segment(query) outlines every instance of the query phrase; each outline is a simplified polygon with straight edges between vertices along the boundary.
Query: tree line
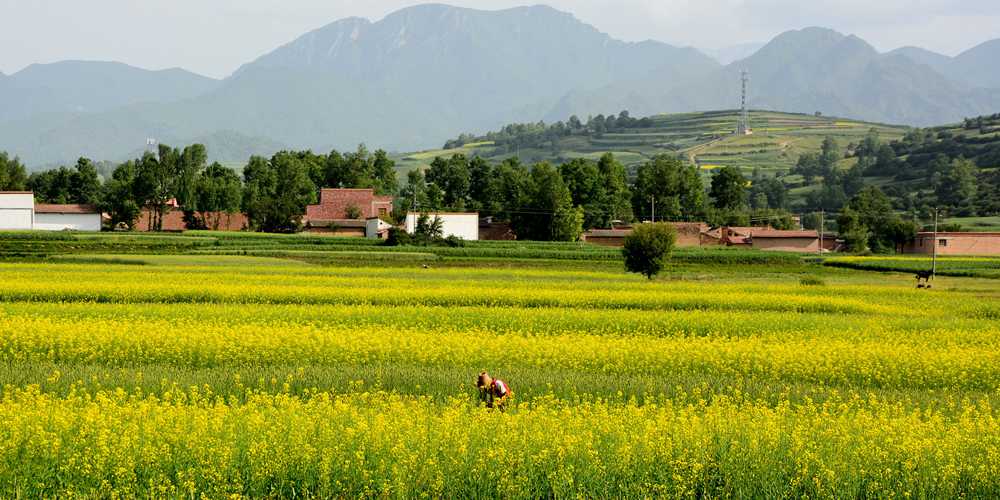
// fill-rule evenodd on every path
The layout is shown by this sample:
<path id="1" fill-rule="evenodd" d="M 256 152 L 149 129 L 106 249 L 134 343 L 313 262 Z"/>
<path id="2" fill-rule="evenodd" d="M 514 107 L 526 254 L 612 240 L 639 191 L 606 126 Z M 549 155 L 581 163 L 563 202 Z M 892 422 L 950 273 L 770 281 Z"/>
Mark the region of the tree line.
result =
<path id="1" fill-rule="evenodd" d="M 575 115 L 571 116 L 566 122 L 560 121 L 549 125 L 542 121 L 535 123 L 519 123 L 509 124 L 497 131 L 492 131 L 482 135 L 466 133 L 444 143 L 444 149 L 454 149 L 469 144 L 483 142 L 491 142 L 497 147 L 509 152 L 512 152 L 519 148 L 540 148 L 553 145 L 558 139 L 575 135 L 580 135 L 600 137 L 604 134 L 628 129 L 652 127 L 654 123 L 651 118 L 645 117 L 638 119 L 631 117 L 628 111 L 624 110 L 617 114 L 589 116 L 585 122 Z"/>
<path id="2" fill-rule="evenodd" d="M 670 155 L 660 155 L 638 166 L 631 184 L 625 166 L 609 152 L 595 160 L 577 158 L 557 166 L 544 161 L 529 167 L 514 156 L 495 164 L 480 157 L 468 157 L 462 154 L 436 158 L 426 171 L 414 170 L 408 173 L 406 182 L 401 189 L 397 207 L 398 211 L 477 211 L 498 221 L 509 222 L 518 238 L 538 240 L 577 240 L 583 230 L 628 224 L 638 220 L 705 221 L 714 225 L 749 225 L 754 218 L 782 228 L 790 227 L 792 222 L 787 210 L 787 190 L 782 182 L 756 172 L 752 179 L 747 179 L 737 168 L 727 167 L 714 171 L 708 190 L 696 166 Z"/>
<path id="3" fill-rule="evenodd" d="M 385 151 L 370 152 L 363 146 L 348 154 L 335 151 L 325 155 L 304 151 L 282 151 L 269 158 L 255 156 L 250 158 L 241 175 L 235 170 L 217 163 L 208 164 L 207 149 L 199 143 L 179 149 L 160 144 L 155 152 L 147 151 L 140 157 L 115 166 L 104 176 L 90 159 L 80 158 L 73 168 L 61 167 L 29 175 L 20 160 L 0 151 L 0 191 L 32 190 L 38 202 L 92 204 L 109 215 L 112 227 L 134 229 L 141 217 L 147 217 L 149 230 L 162 231 L 164 216 L 175 207 L 183 211 L 186 227 L 190 229 L 218 229 L 223 216 L 241 213 L 247 214 L 249 230 L 272 232 L 291 232 L 300 230 L 306 205 L 316 202 L 318 187 L 373 188 L 381 194 L 394 194 L 398 189 L 394 163 Z"/>
<path id="4" fill-rule="evenodd" d="M 764 220 L 779 228 L 791 226 L 784 183 L 756 172 L 749 180 L 736 168 L 728 167 L 714 171 L 710 185 L 706 186 L 697 167 L 670 155 L 660 155 L 639 166 L 631 183 L 625 166 L 609 153 L 596 160 L 579 158 L 557 165 L 544 162 L 527 166 L 514 157 L 495 164 L 485 159 L 460 155 L 436 158 L 425 171 L 412 169 L 401 187 L 397 182 L 394 162 L 382 149 L 371 153 L 364 145 L 349 153 L 316 154 L 310 151 L 282 151 L 269 158 L 252 156 L 239 175 L 235 170 L 217 163 L 208 164 L 206 147 L 197 143 L 180 149 L 165 145 L 114 167 L 107 176 L 100 175 L 91 161 L 82 157 L 73 168 L 62 167 L 27 176 L 18 160 L 0 156 L 5 173 L 0 179 L 19 179 L 16 185 L 34 190 L 40 202 L 96 204 L 110 216 L 113 227 L 134 228 L 141 216 L 147 217 L 150 230 L 162 230 L 164 214 L 178 206 L 188 228 L 218 228 L 223 214 L 246 213 L 250 231 L 293 232 L 301 229 L 306 206 L 316 202 L 319 187 L 372 188 L 378 193 L 398 196 L 391 218 L 402 222 L 407 211 L 476 211 L 496 221 L 509 223 L 520 239 L 576 241 L 584 230 L 628 224 L 638 220 L 706 221 L 714 225 L 750 225 L 752 220 Z"/>

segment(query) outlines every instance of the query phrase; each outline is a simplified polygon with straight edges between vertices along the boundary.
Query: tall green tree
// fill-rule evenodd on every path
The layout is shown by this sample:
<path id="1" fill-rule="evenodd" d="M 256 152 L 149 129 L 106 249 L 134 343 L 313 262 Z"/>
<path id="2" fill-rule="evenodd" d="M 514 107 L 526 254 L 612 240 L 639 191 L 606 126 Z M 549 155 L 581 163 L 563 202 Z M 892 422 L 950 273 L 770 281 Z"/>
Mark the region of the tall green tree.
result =
<path id="1" fill-rule="evenodd" d="M 938 177 L 935 187 L 935 191 L 939 204 L 953 208 L 957 215 L 966 216 L 975 215 L 975 205 L 977 196 L 978 184 L 977 175 L 979 170 L 974 163 L 964 158 L 955 158 L 944 173 Z"/>
<path id="2" fill-rule="evenodd" d="M 494 195 L 494 206 L 491 210 L 498 220 L 514 223 L 516 219 L 522 216 L 524 211 L 531 207 L 531 194 L 534 189 L 532 178 L 530 172 L 517 158 L 513 157 L 505 160 L 496 167 L 495 174 L 490 188 Z"/>
<path id="3" fill-rule="evenodd" d="M 627 174 L 625 166 L 610 153 L 605 153 L 598 162 L 598 169 L 602 185 L 604 189 L 604 195 L 602 201 L 601 220 L 597 222 L 600 227 L 609 227 L 613 221 L 631 222 L 634 218 L 632 204 L 632 194 L 627 181 Z M 630 120 L 627 111 L 623 111 L 618 122 Z"/>
<path id="4" fill-rule="evenodd" d="M 0 191 L 22 191 L 26 189 L 28 178 L 27 170 L 18 157 L 10 158 L 6 152 L 0 151 Z"/>
<path id="5" fill-rule="evenodd" d="M 206 166 L 208 157 L 206 147 L 201 144 L 194 144 L 186 147 L 180 152 L 172 151 L 176 156 L 173 160 L 174 173 L 173 188 L 174 197 L 179 205 L 186 211 L 193 211 L 199 209 L 196 205 L 196 187 L 199 176 Z"/>
<path id="6" fill-rule="evenodd" d="M 394 217 L 398 220 L 402 220 L 407 212 L 412 211 L 428 210 L 427 187 L 424 175 L 422 171 L 418 169 L 414 169 L 407 173 L 407 182 L 400 192 L 400 196 L 397 199 L 395 208 L 397 213 Z"/>
<path id="7" fill-rule="evenodd" d="M 200 174 L 196 182 L 195 191 L 195 203 L 198 208 L 202 225 L 218 231 L 223 216 L 230 217 L 240 210 L 242 198 L 242 184 L 238 175 L 231 169 L 225 167 L 216 162 L 211 165 Z"/>
<path id="8" fill-rule="evenodd" d="M 468 208 L 480 211 L 484 211 L 492 215 L 492 211 L 496 208 L 495 203 L 494 178 L 496 173 L 492 164 L 478 155 L 469 160 L 469 188 L 468 192 L 469 200 Z"/>
<path id="9" fill-rule="evenodd" d="M 426 181 L 439 187 L 443 193 L 443 200 L 445 208 L 455 210 L 464 210 L 470 193 L 471 177 L 468 158 L 460 153 L 448 158 L 438 157 L 434 159 L 426 173 Z"/>
<path id="10" fill-rule="evenodd" d="M 134 192 L 141 206 L 149 210 L 149 221 L 148 226 L 151 231 L 162 231 L 162 223 L 164 215 L 169 212 L 170 208 L 168 203 L 174 196 L 176 166 L 179 160 L 179 151 L 164 145 L 159 145 L 158 156 L 147 151 L 136 163 L 136 175 L 134 183 Z"/>
<path id="11" fill-rule="evenodd" d="M 77 162 L 74 174 L 71 179 L 71 192 L 72 202 L 80 204 L 93 205 L 99 203 L 101 192 L 101 182 L 96 167 L 91 160 L 81 157 Z"/>
<path id="12" fill-rule="evenodd" d="M 528 198 L 529 206 L 520 208 L 514 215 L 511 220 L 514 231 L 520 239 L 547 241 L 577 241 L 582 231 L 583 215 L 581 210 L 573 206 L 572 197 L 557 169 L 548 163 L 539 163 L 532 168 L 530 176 L 531 184 Z"/>
<path id="13" fill-rule="evenodd" d="M 582 208 L 584 213 L 583 228 L 588 229 L 601 226 L 603 222 L 610 218 L 604 214 L 605 206 L 606 190 L 597 163 L 586 159 L 579 158 L 563 164 L 559 168 L 559 173 L 571 195 L 573 206 Z"/>
<path id="14" fill-rule="evenodd" d="M 774 177 L 757 176 L 754 180 L 750 189 L 749 198 L 751 203 L 751 207 L 755 209 L 786 209 L 788 204 L 788 190 L 784 183 L 780 180 Z"/>
<path id="15" fill-rule="evenodd" d="M 703 217 L 705 213 L 705 196 L 704 187 L 696 167 L 671 156 L 661 155 L 638 167 L 634 186 L 632 207 L 636 214 L 647 220 L 652 217 L 652 206 L 655 201 L 656 220 L 693 220 Z"/>
<path id="16" fill-rule="evenodd" d="M 371 186 L 377 194 L 384 195 L 392 195 L 398 192 L 399 188 L 398 181 L 395 169 L 395 162 L 389 157 L 387 152 L 381 149 L 377 149 L 370 161 L 371 166 L 370 168 Z"/>
<path id="17" fill-rule="evenodd" d="M 310 176 L 309 164 L 290 152 L 278 152 L 268 162 L 259 157 L 253 157 L 244 170 L 244 206 L 252 229 L 265 232 L 289 233 L 301 230 L 302 220 L 307 205 L 315 202 L 317 189 Z"/>
<path id="18" fill-rule="evenodd" d="M 821 151 L 819 159 L 823 175 L 826 176 L 831 172 L 835 170 L 838 162 L 843 158 L 843 154 L 836 140 L 832 137 L 826 137 L 821 146 Z"/>
<path id="19" fill-rule="evenodd" d="M 747 181 L 737 168 L 730 166 L 725 166 L 715 171 L 712 178 L 710 190 L 710 195 L 713 200 L 713 206 L 718 209 L 723 210 L 740 210 L 747 206 Z"/>
<path id="20" fill-rule="evenodd" d="M 70 203 L 72 199 L 73 181 L 74 172 L 70 169 L 63 166 L 58 168 L 48 170 L 41 172 L 35 172 L 30 175 L 27 182 L 27 188 L 33 192 L 36 200 L 42 203 L 50 203 L 61 204 Z"/>
<path id="21" fill-rule="evenodd" d="M 112 173 L 110 179 L 102 186 L 102 194 L 98 205 L 101 211 L 109 214 L 111 226 L 115 228 L 123 225 L 127 229 L 133 229 L 141 213 L 143 199 L 137 196 L 136 184 L 138 169 L 136 162 L 131 160 L 116 167 Z"/>
<path id="22" fill-rule="evenodd" d="M 917 228 L 915 224 L 904 221 L 894 212 L 891 201 L 878 187 L 870 186 L 863 189 L 850 200 L 839 221 L 841 233 L 845 233 L 854 240 L 848 245 L 854 250 L 862 250 L 861 241 L 875 253 L 889 253 L 895 251 L 899 246 L 915 237 Z"/>

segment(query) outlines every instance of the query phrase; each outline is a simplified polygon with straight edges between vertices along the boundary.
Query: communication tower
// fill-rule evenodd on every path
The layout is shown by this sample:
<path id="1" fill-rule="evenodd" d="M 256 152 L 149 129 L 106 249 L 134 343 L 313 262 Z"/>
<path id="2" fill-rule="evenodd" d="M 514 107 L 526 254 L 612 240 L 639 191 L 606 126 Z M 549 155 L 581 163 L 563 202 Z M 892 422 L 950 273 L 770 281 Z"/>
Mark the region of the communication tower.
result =
<path id="1" fill-rule="evenodd" d="M 750 124 L 748 105 L 748 93 L 749 75 L 748 71 L 744 70 L 741 73 L 741 82 L 742 86 L 741 99 L 741 108 L 737 126 L 736 135 L 750 135 L 753 133 Z"/>

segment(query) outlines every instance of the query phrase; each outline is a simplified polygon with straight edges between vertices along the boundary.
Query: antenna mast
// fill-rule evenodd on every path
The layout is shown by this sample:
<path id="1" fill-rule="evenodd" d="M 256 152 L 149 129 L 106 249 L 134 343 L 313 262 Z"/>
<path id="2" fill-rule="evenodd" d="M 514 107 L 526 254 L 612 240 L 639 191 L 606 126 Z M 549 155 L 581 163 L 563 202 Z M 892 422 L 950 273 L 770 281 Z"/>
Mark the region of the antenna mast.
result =
<path id="1" fill-rule="evenodd" d="M 741 92 L 741 105 L 740 114 L 736 131 L 737 135 L 751 135 L 752 131 L 750 124 L 748 105 L 748 96 L 749 72 L 745 70 L 741 70 L 741 83 L 742 87 Z"/>

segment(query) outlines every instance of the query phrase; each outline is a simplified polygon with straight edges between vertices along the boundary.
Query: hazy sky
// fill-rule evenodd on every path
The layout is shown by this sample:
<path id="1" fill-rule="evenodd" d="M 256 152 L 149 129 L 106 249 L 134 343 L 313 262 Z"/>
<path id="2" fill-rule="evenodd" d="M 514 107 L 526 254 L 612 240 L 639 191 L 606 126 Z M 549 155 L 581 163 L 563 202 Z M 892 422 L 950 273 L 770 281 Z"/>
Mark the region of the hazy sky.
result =
<path id="1" fill-rule="evenodd" d="M 304 33 L 346 16 L 358 16 L 376 20 L 399 8 L 424 2 L 401 0 L 0 0 L 0 71 L 10 74 L 33 62 L 51 62 L 67 59 L 114 60 L 152 69 L 180 66 L 210 76 L 225 77 L 240 65 Z M 990 39 L 1000 38 L 1000 0 L 550 0 L 546 2 L 505 0 L 454 0 L 446 3 L 489 10 L 541 2 L 571 13 L 617 38 L 628 40 L 654 39 L 677 45 L 716 48 L 748 42 L 765 41 L 782 31 L 810 26 L 824 26 L 860 36 L 884 51 L 904 45 L 916 45 L 951 55 Z"/>

